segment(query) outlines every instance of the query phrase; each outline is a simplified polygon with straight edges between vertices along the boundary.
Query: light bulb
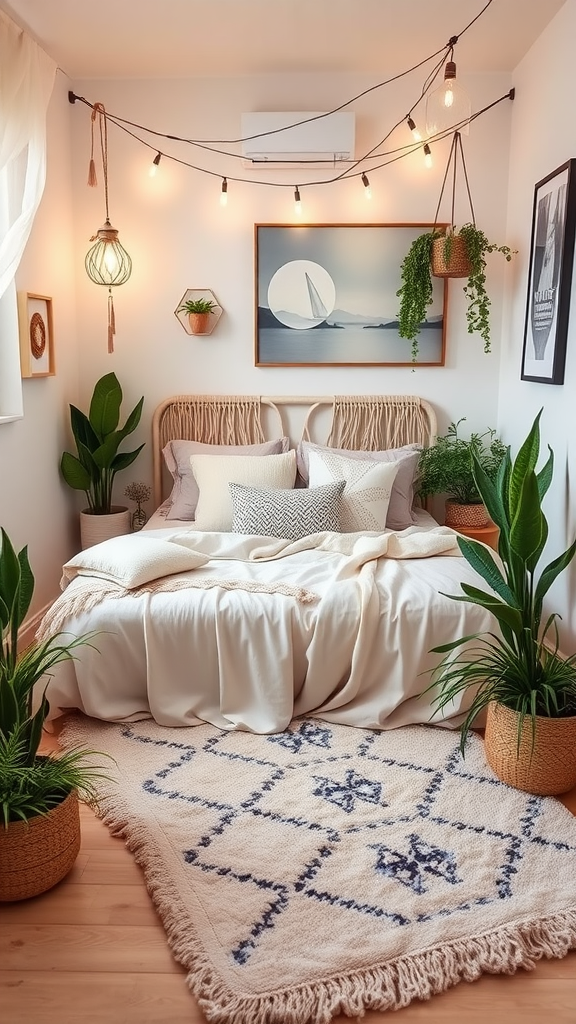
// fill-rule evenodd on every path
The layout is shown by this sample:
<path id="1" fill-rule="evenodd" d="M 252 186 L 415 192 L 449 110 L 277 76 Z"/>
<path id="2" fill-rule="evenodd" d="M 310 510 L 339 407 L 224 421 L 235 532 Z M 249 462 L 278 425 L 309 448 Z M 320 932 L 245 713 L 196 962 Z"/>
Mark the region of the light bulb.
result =
<path id="1" fill-rule="evenodd" d="M 427 168 L 432 168 L 433 164 L 432 156 L 430 146 L 426 143 L 423 148 L 424 150 L 424 163 Z"/>
<path id="2" fill-rule="evenodd" d="M 294 209 L 297 216 L 301 216 L 302 212 L 302 208 L 300 192 L 298 186 L 296 186 L 294 192 L 294 197 L 295 205 Z"/>
<path id="3" fill-rule="evenodd" d="M 369 201 L 372 197 L 372 193 L 369 180 L 366 174 L 364 172 L 361 177 L 362 184 L 363 184 L 365 192 L 365 198 Z"/>
<path id="4" fill-rule="evenodd" d="M 223 177 L 222 182 L 220 197 L 220 205 L 223 207 L 227 206 L 228 200 L 228 192 L 227 179 Z"/>
<path id="5" fill-rule="evenodd" d="M 149 170 L 149 176 L 154 177 L 156 176 L 161 158 L 161 154 L 162 153 L 158 152 L 153 161 L 151 166 Z"/>
<path id="6" fill-rule="evenodd" d="M 444 80 L 440 86 L 428 95 L 426 106 L 426 131 L 429 136 L 434 136 L 456 126 L 461 133 L 468 134 L 471 109 L 470 98 L 459 82 L 456 75 L 456 64 L 451 60 L 446 63 L 444 73 Z"/>
<path id="7" fill-rule="evenodd" d="M 115 252 L 112 246 L 109 243 L 106 247 L 104 254 L 104 264 L 107 271 L 111 278 L 114 278 L 118 272 L 119 268 L 119 261 Z"/>
<path id="8" fill-rule="evenodd" d="M 411 132 L 413 137 L 416 142 L 422 142 L 422 136 L 414 121 L 411 116 L 407 116 L 407 123 L 408 127 Z"/>

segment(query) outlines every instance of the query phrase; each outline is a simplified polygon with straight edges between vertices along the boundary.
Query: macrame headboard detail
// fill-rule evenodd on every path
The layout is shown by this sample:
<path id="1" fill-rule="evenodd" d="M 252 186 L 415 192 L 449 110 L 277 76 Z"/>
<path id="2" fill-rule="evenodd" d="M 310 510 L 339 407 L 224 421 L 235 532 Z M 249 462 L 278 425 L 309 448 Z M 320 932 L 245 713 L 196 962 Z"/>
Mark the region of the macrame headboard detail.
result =
<path id="1" fill-rule="evenodd" d="M 272 396 L 177 395 L 165 400 L 154 411 L 152 422 L 154 504 L 159 505 L 163 497 L 163 465 L 162 450 L 169 441 L 177 439 L 194 440 L 212 444 L 245 444 L 260 443 L 270 436 L 277 437 L 287 432 L 283 423 L 282 409 L 291 406 L 307 406 L 301 437 L 311 440 L 311 423 L 315 410 L 332 407 L 332 420 L 328 439 L 320 442 L 334 447 L 367 450 L 391 448 L 413 443 L 427 446 L 434 441 L 437 431 L 435 411 L 429 403 L 416 396 L 395 395 L 333 396 Z M 273 435 L 265 431 L 264 408 L 272 411 L 277 419 Z"/>

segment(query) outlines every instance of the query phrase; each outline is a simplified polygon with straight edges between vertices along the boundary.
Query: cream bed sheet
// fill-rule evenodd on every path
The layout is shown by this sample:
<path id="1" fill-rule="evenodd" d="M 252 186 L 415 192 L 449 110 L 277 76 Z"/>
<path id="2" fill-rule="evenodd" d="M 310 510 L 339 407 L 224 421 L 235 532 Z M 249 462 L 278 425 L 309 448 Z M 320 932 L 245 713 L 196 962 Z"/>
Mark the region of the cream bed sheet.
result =
<path id="1" fill-rule="evenodd" d="M 430 696 L 420 697 L 438 657 L 429 653 L 431 647 L 461 635 L 491 628 L 491 617 L 480 608 L 450 600 L 441 593 L 458 593 L 460 580 L 474 581 L 474 574 L 459 554 L 453 533 L 424 515 L 420 525 L 399 533 L 361 535 L 316 535 L 309 543 L 194 532 L 189 525 L 149 531 L 151 537 L 180 542 L 211 557 L 204 566 L 169 580 L 184 589 L 134 592 L 97 602 L 90 611 L 76 611 L 63 626 L 74 635 L 96 630 L 95 647 L 80 647 L 75 661 L 59 666 L 47 690 L 52 716 L 73 707 L 100 719 L 118 721 L 150 716 L 164 726 L 188 726 L 207 721 L 220 728 L 269 733 L 283 730 L 294 716 L 314 715 L 327 721 L 367 728 L 388 728 L 431 721 Z M 441 724 L 457 725 L 467 703 L 457 704 Z M 308 603 L 275 589 L 301 588 L 315 597 Z M 69 601 L 80 581 L 73 580 L 58 602 Z M 263 587 L 271 592 L 252 592 L 244 587 Z M 236 584 L 230 589 L 217 583 L 223 580 Z M 397 557 L 408 550 L 412 557 Z"/>

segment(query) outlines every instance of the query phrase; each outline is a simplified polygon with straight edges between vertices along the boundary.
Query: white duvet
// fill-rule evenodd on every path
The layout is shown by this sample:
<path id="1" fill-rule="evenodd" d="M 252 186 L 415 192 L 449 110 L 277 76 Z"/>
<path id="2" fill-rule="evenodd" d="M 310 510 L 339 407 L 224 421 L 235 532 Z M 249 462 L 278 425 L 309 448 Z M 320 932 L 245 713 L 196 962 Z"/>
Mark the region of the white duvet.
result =
<path id="1" fill-rule="evenodd" d="M 294 716 L 315 715 L 328 721 L 360 727 L 389 728 L 432 720 L 431 695 L 420 696 L 438 659 L 429 649 L 456 637 L 492 627 L 491 617 L 481 609 L 441 595 L 460 592 L 460 581 L 476 582 L 476 576 L 459 553 L 454 532 L 441 526 L 415 526 L 401 532 L 358 534 L 319 533 L 298 542 L 221 533 L 215 534 L 168 528 L 147 531 L 89 549 L 64 567 L 63 592 L 42 624 L 44 633 L 62 629 L 77 635 L 96 630 L 93 646 L 79 647 L 74 661 L 59 666 L 47 690 L 53 716 L 68 708 L 78 708 L 90 716 L 115 721 L 151 716 L 162 726 L 187 726 L 207 721 L 220 728 L 269 733 L 283 730 Z M 445 718 L 446 724 L 457 724 L 466 705 L 457 704 Z M 182 560 L 195 568 L 178 570 Z"/>

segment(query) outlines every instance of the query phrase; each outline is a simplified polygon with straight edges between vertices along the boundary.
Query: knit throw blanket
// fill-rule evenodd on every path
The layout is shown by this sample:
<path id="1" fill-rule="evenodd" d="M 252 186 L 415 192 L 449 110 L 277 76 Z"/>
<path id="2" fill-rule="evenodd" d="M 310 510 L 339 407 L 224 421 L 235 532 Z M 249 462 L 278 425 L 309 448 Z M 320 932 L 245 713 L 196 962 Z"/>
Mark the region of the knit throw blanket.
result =
<path id="1" fill-rule="evenodd" d="M 113 832 L 122 836 L 144 870 L 148 888 L 164 924 L 174 956 L 187 968 L 189 984 L 209 1021 L 226 1024 L 322 1024 L 341 1013 L 359 1017 L 366 1009 L 396 1009 L 479 975 L 532 968 L 541 957 L 562 957 L 576 945 L 576 819 L 555 799 L 533 797 L 500 784 L 485 763 L 482 740 L 471 736 L 463 761 L 455 733 L 422 725 L 376 732 L 328 724 L 313 718 L 293 722 L 287 732 L 269 735 L 219 731 L 210 725 L 167 730 L 150 721 L 127 724 L 101 723 L 79 717 L 68 722 L 60 739 L 65 746 L 79 744 L 112 754 L 117 781 L 101 783 L 100 812 Z"/>

